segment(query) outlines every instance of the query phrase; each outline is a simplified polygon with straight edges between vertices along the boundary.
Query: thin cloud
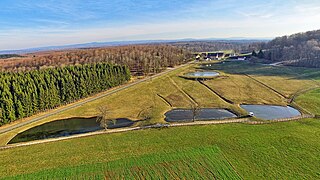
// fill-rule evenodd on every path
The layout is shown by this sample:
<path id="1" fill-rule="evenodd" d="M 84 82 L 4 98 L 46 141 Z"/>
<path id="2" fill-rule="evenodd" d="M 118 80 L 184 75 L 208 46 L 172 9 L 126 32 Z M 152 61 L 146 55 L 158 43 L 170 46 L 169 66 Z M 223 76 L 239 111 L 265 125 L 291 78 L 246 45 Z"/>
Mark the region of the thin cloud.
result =
<path id="1" fill-rule="evenodd" d="M 320 2 L 314 1 L 303 1 L 289 0 L 285 2 L 273 0 L 267 2 L 263 1 L 249 0 L 245 2 L 238 0 L 194 0 L 180 1 L 176 0 L 168 1 L 150 1 L 142 0 L 137 3 L 133 0 L 116 0 L 112 1 L 98 0 L 94 1 L 76 0 L 55 0 L 39 1 L 33 0 L 27 1 L 17 0 L 16 3 L 6 4 L 0 3 L 5 10 L 0 12 L 0 34 L 1 38 L 0 49 L 13 49 L 53 45 L 58 45 L 99 41 L 122 40 L 157 39 L 197 38 L 230 37 L 271 37 L 320 28 L 319 15 Z"/>
<path id="2" fill-rule="evenodd" d="M 247 18 L 261 18 L 266 19 L 274 17 L 274 14 L 270 13 L 250 13 L 239 11 L 237 13 Z"/>

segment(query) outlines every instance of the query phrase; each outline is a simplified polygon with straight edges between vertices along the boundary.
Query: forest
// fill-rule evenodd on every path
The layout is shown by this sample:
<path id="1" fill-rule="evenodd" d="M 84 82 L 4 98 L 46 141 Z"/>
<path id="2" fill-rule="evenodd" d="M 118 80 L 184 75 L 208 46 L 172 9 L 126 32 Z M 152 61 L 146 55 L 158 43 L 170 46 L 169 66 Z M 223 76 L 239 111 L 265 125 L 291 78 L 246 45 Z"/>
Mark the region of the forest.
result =
<path id="1" fill-rule="evenodd" d="M 103 62 L 128 66 L 133 75 L 144 75 L 157 73 L 168 67 L 182 64 L 191 58 L 191 53 L 184 49 L 168 45 L 163 45 L 159 44 L 157 45 L 133 45 L 109 47 L 85 49 L 65 50 L 66 51 L 46 52 L 29 54 L 22 58 L 13 58 L 0 61 L 0 70 L 5 71 L 13 71 L 15 72 L 26 71 L 34 69 L 44 69 L 52 67 L 60 66 L 81 64 Z"/>
<path id="2" fill-rule="evenodd" d="M 130 79 L 131 75 L 128 66 L 114 65 L 107 63 L 91 63 L 93 64 L 77 65 L 73 65 L 62 67 L 51 68 L 39 70 L 33 70 L 25 72 L 4 72 L 0 73 L 0 126 L 45 110 L 51 109 L 61 105 L 69 103 L 102 91 L 122 84 Z"/>
<path id="3" fill-rule="evenodd" d="M 39 112 L 60 106 L 119 85 L 129 80 L 132 75 L 149 75 L 158 73 L 167 68 L 182 64 L 190 60 L 192 54 L 186 50 L 169 45 L 133 45 L 109 47 L 42 52 L 27 54 L 23 56 L 12 56 L 4 55 L 0 63 L 0 126 L 22 118 L 27 117 Z"/>
<path id="4" fill-rule="evenodd" d="M 183 42 L 169 43 L 172 45 L 176 47 L 184 49 L 193 52 L 204 52 L 217 51 L 230 50 L 234 50 L 235 52 L 250 51 L 261 48 L 261 47 L 264 42 L 265 41 L 257 41 L 251 40 L 253 41 L 247 40 L 226 40 L 222 41 L 193 41 Z"/>
<path id="5" fill-rule="evenodd" d="M 16 54 L 0 54 L 0 59 L 6 59 L 16 57 L 23 57 L 23 56 Z"/>
<path id="6" fill-rule="evenodd" d="M 276 62 L 285 61 L 284 64 L 287 65 L 296 66 L 309 67 L 313 67 L 320 68 L 320 30 L 316 31 L 311 31 L 303 33 L 300 33 L 289 36 L 278 37 L 271 41 L 267 43 L 263 44 L 261 48 L 265 50 L 263 58 L 271 62 Z"/>

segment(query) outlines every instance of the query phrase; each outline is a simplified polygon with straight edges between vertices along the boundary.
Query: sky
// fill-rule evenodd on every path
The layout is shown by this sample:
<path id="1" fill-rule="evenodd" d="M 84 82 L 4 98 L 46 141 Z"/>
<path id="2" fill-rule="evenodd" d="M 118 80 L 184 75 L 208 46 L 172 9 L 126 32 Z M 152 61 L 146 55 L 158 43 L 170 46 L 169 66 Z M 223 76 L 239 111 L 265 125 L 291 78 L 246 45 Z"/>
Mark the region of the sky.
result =
<path id="1" fill-rule="evenodd" d="M 320 0 L 314 0 L 199 0 L 0 0 L 0 50 L 19 49 L 48 46 L 73 44 L 93 42 L 142 40 L 165 40 L 191 38 L 201 39 L 206 38 L 232 38 L 236 37 L 255 38 L 269 38 L 312 30 L 320 29 Z"/>

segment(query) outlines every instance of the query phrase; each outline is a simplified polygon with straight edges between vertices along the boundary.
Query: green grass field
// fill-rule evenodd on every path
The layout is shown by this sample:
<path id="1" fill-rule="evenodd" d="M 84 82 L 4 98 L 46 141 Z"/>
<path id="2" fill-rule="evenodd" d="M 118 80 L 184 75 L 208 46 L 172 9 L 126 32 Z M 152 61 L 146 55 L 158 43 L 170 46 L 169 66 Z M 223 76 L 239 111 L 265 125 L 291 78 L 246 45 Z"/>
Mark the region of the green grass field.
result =
<path id="1" fill-rule="evenodd" d="M 320 89 L 316 89 L 316 90 L 311 91 L 301 95 L 296 99 L 296 102 L 304 108 L 307 109 L 314 114 L 318 115 L 319 117 L 320 113 Z"/>
<path id="2" fill-rule="evenodd" d="M 104 179 L 137 179 L 145 177 L 149 179 L 160 177 L 164 179 L 275 179 L 320 179 L 320 119 L 305 119 L 294 122 L 273 123 L 260 125 L 236 124 L 178 127 L 159 129 L 150 129 L 139 131 L 100 135 L 9 149 L 0 151 L 0 177 L 6 179 Z M 139 120 L 147 107 L 153 117 L 148 123 L 164 122 L 164 113 L 173 108 L 183 107 L 188 108 L 192 102 L 204 107 L 228 108 L 239 114 L 245 114 L 238 105 L 243 103 L 287 105 L 289 97 L 300 91 L 319 86 L 320 74 L 317 69 L 286 67 L 275 67 L 239 62 L 232 63 L 217 63 L 209 68 L 222 73 L 223 77 L 212 79 L 204 83 L 216 92 L 213 92 L 199 82 L 185 79 L 178 76 L 196 69 L 198 65 L 191 65 L 177 70 L 159 78 L 153 79 L 112 95 L 53 116 L 36 123 L 0 135 L 0 145 L 4 145 L 19 132 L 45 122 L 71 117 L 88 117 L 97 115 L 97 106 L 106 105 L 112 110 L 112 116 Z M 297 97 L 295 103 L 315 114 L 320 114 L 320 90 L 313 90 Z M 231 104 L 222 100 L 219 95 L 235 103 Z"/>
<path id="3" fill-rule="evenodd" d="M 169 178 L 188 178 L 192 177 L 197 178 L 205 178 L 210 179 L 214 178 L 225 179 L 240 179 L 239 175 L 235 172 L 233 168 L 225 158 L 220 149 L 213 145 L 212 147 L 184 149 L 177 152 L 168 152 L 154 153 L 136 157 L 132 157 L 103 163 L 103 162 L 72 167 L 55 169 L 19 176 L 13 177 L 14 178 L 32 179 L 37 178 L 45 179 L 50 177 L 51 174 L 56 174 L 55 178 L 92 178 L 129 179 L 157 179 L 158 177 Z"/>
<path id="4" fill-rule="evenodd" d="M 202 175 L 208 179 L 215 177 L 223 179 L 236 179 L 240 178 L 249 179 L 320 179 L 320 143 L 319 139 L 320 131 L 320 120 L 305 120 L 296 122 L 276 123 L 264 125 L 233 124 L 171 128 L 159 130 L 155 129 L 117 134 L 102 135 L 18 148 L 0 151 L 1 166 L 0 177 L 7 177 L 28 179 L 51 178 L 62 178 L 66 177 L 73 179 L 95 177 L 122 177 L 126 179 L 134 178 L 146 174 L 151 177 L 173 178 L 177 176 L 188 179 L 196 178 Z"/>

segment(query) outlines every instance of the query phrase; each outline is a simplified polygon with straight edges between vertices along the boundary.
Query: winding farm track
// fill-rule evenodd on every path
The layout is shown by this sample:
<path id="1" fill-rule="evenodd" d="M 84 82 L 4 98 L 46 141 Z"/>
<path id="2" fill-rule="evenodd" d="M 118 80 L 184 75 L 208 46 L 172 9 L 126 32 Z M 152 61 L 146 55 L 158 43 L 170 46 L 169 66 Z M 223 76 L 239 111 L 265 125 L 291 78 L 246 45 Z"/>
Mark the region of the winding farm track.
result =
<path id="1" fill-rule="evenodd" d="M 80 106 L 93 101 L 97 100 L 116 93 L 120 91 L 124 90 L 136 85 L 161 76 L 169 73 L 176 70 L 189 65 L 190 64 L 194 62 L 192 60 L 191 62 L 184 64 L 174 68 L 169 69 L 163 72 L 157 74 L 153 76 L 146 78 L 127 84 L 117 87 L 115 89 L 107 91 L 96 96 L 87 98 L 79 102 L 76 102 L 65 107 L 57 109 L 40 116 L 33 118 L 30 120 L 14 125 L 4 128 L 0 128 L 0 134 L 2 134 L 23 126 L 36 122 L 49 117 L 60 113 L 69 110 Z"/>
<path id="2" fill-rule="evenodd" d="M 108 134 L 119 133 L 133 131 L 149 129 L 154 128 L 158 128 L 160 127 L 157 125 L 148 125 L 150 126 L 126 128 L 117 129 L 113 129 L 105 131 L 98 131 L 89 133 L 81 134 L 70 136 L 41 140 L 34 141 L 15 144 L 3 146 L 1 147 L 0 145 L 0 150 L 10 149 L 14 148 L 27 146 L 47 143 L 61 141 L 71 139 L 81 138 L 93 136 L 97 135 Z M 230 119 L 222 120 L 204 121 L 200 121 L 181 123 L 177 123 L 167 124 L 167 126 L 163 126 L 159 128 L 171 127 L 193 126 L 206 125 L 222 124 L 239 123 L 246 123 L 252 125 L 257 125 L 273 123 L 277 122 L 281 122 L 294 121 L 299 120 L 305 118 L 311 118 L 311 116 L 305 115 L 306 116 L 293 117 L 295 118 L 282 119 L 271 121 L 253 121 L 248 118 L 242 118 Z"/>
<path id="3" fill-rule="evenodd" d="M 9 145 L 4 146 L 0 146 L 0 150 L 9 149 L 20 147 L 28 146 L 38 144 L 60 141 L 71 139 L 80 138 L 98 135 L 105 134 L 109 134 L 125 132 L 141 130 L 155 128 L 159 128 L 159 126 L 155 125 L 148 125 L 150 126 L 139 127 L 125 128 L 117 129 L 113 129 L 105 131 L 98 131 L 89 133 L 81 134 L 70 136 L 41 140 L 34 141 L 28 142 Z M 220 124 L 239 123 L 243 123 L 250 122 L 249 119 L 245 118 L 239 118 L 237 119 L 218 120 L 212 121 L 198 121 L 194 122 L 178 123 L 169 124 L 168 126 L 162 126 L 165 127 L 169 127 L 190 126 L 201 125 Z"/>

